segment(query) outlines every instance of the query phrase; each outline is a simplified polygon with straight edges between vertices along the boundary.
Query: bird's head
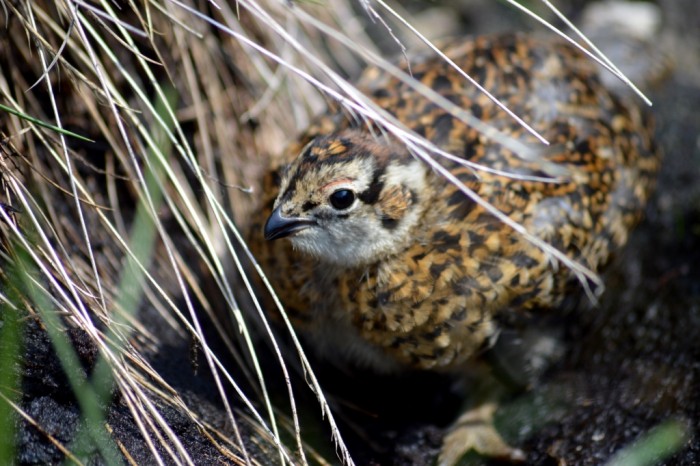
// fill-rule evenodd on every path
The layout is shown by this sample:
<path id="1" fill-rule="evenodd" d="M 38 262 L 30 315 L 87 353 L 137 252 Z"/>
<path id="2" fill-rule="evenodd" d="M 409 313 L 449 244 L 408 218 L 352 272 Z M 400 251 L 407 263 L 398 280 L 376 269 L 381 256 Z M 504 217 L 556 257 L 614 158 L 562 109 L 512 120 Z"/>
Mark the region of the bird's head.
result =
<path id="1" fill-rule="evenodd" d="M 401 145 L 390 143 L 359 130 L 349 129 L 333 135 L 319 137 L 310 142 L 282 174 L 279 195 L 264 230 L 265 239 L 272 240 L 288 237 L 296 248 L 323 261 L 349 267 L 367 264 L 391 255 L 408 246 L 410 232 L 421 219 L 427 189 L 426 168 L 423 163 L 413 158 Z"/>

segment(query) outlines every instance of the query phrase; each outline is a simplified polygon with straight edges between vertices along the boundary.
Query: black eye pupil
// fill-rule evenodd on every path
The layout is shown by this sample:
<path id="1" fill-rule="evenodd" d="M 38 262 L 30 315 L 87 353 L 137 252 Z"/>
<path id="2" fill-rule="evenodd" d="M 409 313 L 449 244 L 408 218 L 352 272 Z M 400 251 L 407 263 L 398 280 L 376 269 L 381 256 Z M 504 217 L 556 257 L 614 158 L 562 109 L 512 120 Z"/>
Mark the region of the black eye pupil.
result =
<path id="1" fill-rule="evenodd" d="M 340 210 L 345 209 L 351 206 L 355 199 L 355 195 L 352 190 L 345 189 L 341 189 L 336 191 L 330 195 L 330 202 L 333 207 Z"/>

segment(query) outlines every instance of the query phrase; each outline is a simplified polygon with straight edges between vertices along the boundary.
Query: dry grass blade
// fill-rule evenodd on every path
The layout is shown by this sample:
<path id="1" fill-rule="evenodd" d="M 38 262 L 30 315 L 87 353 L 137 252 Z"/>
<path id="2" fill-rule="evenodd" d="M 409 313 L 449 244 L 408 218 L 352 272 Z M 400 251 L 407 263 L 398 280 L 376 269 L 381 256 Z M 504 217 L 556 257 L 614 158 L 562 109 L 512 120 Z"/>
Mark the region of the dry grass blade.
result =
<path id="1" fill-rule="evenodd" d="M 92 70 L 100 77 L 99 81 L 103 91 L 115 116 L 121 139 L 127 149 L 127 153 L 131 153 L 130 157 L 125 159 L 121 158 L 122 167 L 126 173 L 130 173 L 129 177 L 135 177 L 142 181 L 136 185 L 138 199 L 145 200 L 147 205 L 150 205 L 150 212 L 158 211 L 150 197 L 149 191 L 140 189 L 139 186 L 144 185 L 145 180 L 140 171 L 140 162 L 133 149 L 130 142 L 133 140 L 134 134 L 121 123 L 122 117 L 120 114 L 120 109 L 126 108 L 125 99 L 121 98 L 111 81 L 115 76 L 110 76 L 110 80 L 107 80 L 104 74 L 100 76 L 101 69 L 108 67 L 108 63 L 101 62 L 99 57 L 106 57 L 112 61 L 120 69 L 125 70 L 129 67 L 123 65 L 111 52 L 111 47 L 106 44 L 102 39 L 98 30 L 94 28 L 88 19 L 81 14 L 72 4 L 66 5 L 66 10 L 74 15 L 74 22 L 84 44 L 89 44 L 88 35 L 98 45 L 99 49 L 94 49 L 89 46 L 87 48 L 90 59 L 89 61 L 92 66 Z M 68 295 L 64 295 L 64 299 L 78 304 L 79 308 L 76 313 L 69 308 L 69 313 L 78 316 L 78 325 L 82 328 L 90 328 L 91 317 L 93 312 L 105 320 L 113 328 L 118 328 L 122 325 L 117 322 L 111 317 L 105 302 L 108 299 L 100 284 L 100 277 L 104 275 L 97 269 L 92 252 L 94 248 L 91 243 L 91 236 L 87 234 L 87 228 L 83 226 L 84 238 L 78 244 L 82 243 L 92 263 L 92 270 L 91 277 L 84 277 L 80 274 L 81 281 L 90 283 L 91 286 L 83 286 L 79 289 L 70 285 L 75 280 L 72 270 L 84 269 L 80 266 L 74 266 L 69 270 L 65 270 L 61 265 L 65 259 L 70 260 L 70 253 L 67 258 L 60 257 L 68 251 L 64 248 L 58 251 L 54 250 L 51 238 L 55 236 L 55 231 L 43 233 L 45 225 L 40 226 L 36 218 L 32 217 L 45 246 L 42 250 L 48 251 L 51 257 L 50 263 L 61 270 L 59 275 L 64 283 L 69 284 L 69 289 L 77 290 L 73 293 L 72 300 Z M 163 428 L 167 434 L 167 422 L 159 418 L 157 411 L 151 404 L 147 402 L 147 394 L 140 389 L 138 383 L 134 383 L 133 376 L 127 371 L 120 374 L 115 374 L 123 392 L 126 395 L 136 419 L 143 420 L 140 425 L 144 432 L 144 438 L 149 439 L 148 431 L 155 433 L 161 438 L 160 443 L 166 446 L 165 438 L 161 437 L 158 432 Z M 69 155 L 70 151 L 67 147 L 65 143 L 62 143 L 65 163 L 61 163 L 57 166 L 68 173 L 65 179 L 69 180 L 71 187 L 69 191 L 73 193 L 71 197 L 76 201 L 75 209 L 80 219 L 84 219 L 83 210 L 85 206 L 79 199 L 89 199 L 87 206 L 93 206 L 98 204 L 92 200 L 91 193 L 86 189 L 84 184 L 79 181 L 80 177 L 75 173 L 72 165 L 73 161 Z M 100 238 L 103 240 L 113 237 L 116 241 L 115 245 L 122 248 L 131 258 L 135 256 L 123 239 L 124 233 L 122 227 L 120 232 L 111 225 L 111 220 L 100 211 L 90 212 L 97 215 L 97 222 L 101 221 L 107 229 L 102 233 L 108 236 Z M 117 372 L 126 371 L 119 359 L 109 351 L 114 342 L 106 342 L 98 332 L 95 332 L 93 327 L 92 336 L 97 344 L 102 347 L 104 354 L 111 354 L 110 358 L 112 369 Z M 12 184 L 11 189 L 15 191 L 13 194 L 15 198 L 19 198 L 19 202 L 27 212 L 40 211 L 37 206 L 42 203 L 39 202 L 30 203 L 31 194 L 25 193 L 30 197 L 25 197 L 22 193 L 22 183 L 12 183 L 12 180 L 6 180 Z M 192 461 L 187 459 L 188 455 L 182 446 L 178 446 L 175 435 L 170 431 L 168 442 L 173 442 L 175 446 L 174 450 L 166 448 L 171 458 L 183 458 L 188 464 Z M 91 311 L 89 313 L 86 308 L 82 306 L 81 294 L 85 294 L 90 287 L 97 286 L 96 293 L 90 293 L 90 297 L 97 299 L 100 304 L 90 307 Z M 149 266 L 140 262 L 137 260 L 138 265 L 142 271 L 153 284 L 159 281 L 153 277 L 148 273 Z M 136 114 L 132 113 L 125 114 L 131 122 L 136 127 L 144 128 L 143 123 L 140 122 L 138 118 L 134 119 Z M 130 75 L 126 73 L 120 76 L 132 82 L 133 89 L 138 90 L 142 89 L 142 84 L 130 80 Z M 55 273 L 51 270 L 51 266 L 44 265 L 42 270 L 44 275 L 52 278 Z M 119 146 L 118 139 L 108 138 L 113 141 L 112 145 L 118 150 L 114 151 L 121 156 L 123 152 Z M 159 228 L 162 240 L 168 236 L 163 229 L 160 221 L 156 219 L 156 226 L 161 226 Z M 146 139 L 147 144 L 153 146 L 154 142 L 148 139 L 149 131 L 144 129 L 142 133 Z M 128 42 L 130 38 L 130 30 L 120 30 L 124 35 L 124 41 Z M 158 462 L 162 461 L 159 457 L 158 449 L 152 443 L 152 449 Z M 116 308 L 116 312 L 125 312 L 129 313 L 134 311 L 134 309 L 123 309 Z M 174 259 L 172 252 L 172 247 L 168 248 L 167 240 L 164 244 L 166 249 L 171 251 L 170 258 Z M 19 229 L 12 232 L 17 236 L 22 238 L 22 233 Z M 39 264 L 43 263 L 39 256 L 34 256 L 34 261 Z M 124 333 L 119 333 L 120 338 L 128 338 L 129 332 Z M 185 264 L 186 260 L 174 261 L 173 259 L 172 264 Z M 112 10 L 98 16 L 105 17 L 105 15 L 115 15 Z M 52 170 L 47 170 L 38 163 L 36 163 L 37 169 L 44 169 L 47 173 Z M 119 291 L 113 287 L 115 283 L 111 283 L 110 293 Z M 168 190 L 161 184 L 158 188 L 164 193 Z M 148 103 L 148 99 L 142 94 L 143 99 L 141 103 Z M 185 290 L 184 282 L 180 281 L 180 286 L 181 290 Z M 49 164 L 53 160 L 60 161 L 61 159 L 56 157 L 48 160 Z M 120 27 L 124 22 L 117 21 L 113 22 Z M 179 312 L 171 301 L 171 310 L 176 309 L 175 312 Z M 162 296 L 169 296 L 171 292 L 163 292 Z M 49 94 L 53 96 L 52 88 L 48 90 Z M 147 109 L 153 113 L 153 108 L 146 107 Z M 55 111 L 55 118 L 58 119 L 58 112 Z M 168 199 L 172 207 L 175 203 Z M 233 418 L 232 412 L 229 408 L 230 417 Z M 242 445 L 239 434 L 239 439 L 238 444 Z M 94 84 L 91 87 L 95 88 L 99 86 Z M 190 304 L 190 310 L 193 311 L 193 306 Z M 47 147 L 51 147 L 51 143 L 47 143 Z M 214 244 L 211 240 L 207 244 Z M 135 45 L 131 50 L 136 50 Z M 157 219 L 157 214 L 152 217 Z M 56 287 L 61 288 L 56 282 Z M 67 51 L 73 51 L 70 47 Z M 206 230 L 200 226 L 200 230 Z M 196 334 L 199 330 L 193 330 Z M 209 350 L 205 353 L 209 356 Z M 131 304 L 138 306 L 138 303 Z M 172 172 L 169 176 L 173 177 Z M 85 225 L 84 220 L 81 224 Z M 59 232 L 58 237 L 62 236 Z M 110 127 L 107 131 L 111 131 Z M 201 336 L 201 329 L 199 333 Z M 116 211 L 121 209 L 117 208 Z"/>
<path id="2" fill-rule="evenodd" d="M 633 90 L 647 105 L 652 106 L 651 101 L 633 84 L 631 80 L 618 69 L 613 62 L 598 49 L 591 40 L 570 21 L 552 3 L 547 0 L 542 0 L 546 7 L 552 11 L 561 20 L 570 28 L 574 31 L 576 35 L 584 41 L 593 51 L 593 53 L 587 49 L 583 47 L 573 39 L 560 30 L 530 9 L 513 0 L 505 0 L 511 5 L 520 10 L 572 44 L 585 54 L 608 70 Z"/>

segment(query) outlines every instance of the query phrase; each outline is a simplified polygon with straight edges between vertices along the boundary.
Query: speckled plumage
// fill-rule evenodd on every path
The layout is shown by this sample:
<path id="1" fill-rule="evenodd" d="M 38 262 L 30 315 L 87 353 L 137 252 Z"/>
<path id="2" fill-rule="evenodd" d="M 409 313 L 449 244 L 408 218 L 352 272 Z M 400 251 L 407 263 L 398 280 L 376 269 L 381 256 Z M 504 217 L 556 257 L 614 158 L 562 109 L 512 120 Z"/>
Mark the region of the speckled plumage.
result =
<path id="1" fill-rule="evenodd" d="M 533 313 L 556 309 L 574 279 L 567 267 L 556 267 L 546 254 L 467 197 L 458 188 L 411 156 L 403 145 L 346 117 L 343 113 L 331 109 L 288 149 L 289 166 L 270 173 L 265 186 L 265 204 L 255 221 L 250 244 L 297 327 L 326 355 L 385 371 L 397 368 L 448 369 L 457 367 L 486 345 L 497 332 L 496 318 L 510 313 Z M 565 168 L 563 182 L 525 181 L 469 168 L 444 158 L 439 161 L 467 186 L 532 233 L 594 270 L 599 270 L 614 250 L 624 244 L 648 197 L 659 162 L 648 118 L 636 107 L 616 98 L 599 83 L 595 66 L 566 43 L 517 35 L 502 35 L 460 41 L 444 50 L 456 63 L 552 143 L 539 160 L 524 160 L 455 118 L 405 84 L 372 68 L 364 73 L 359 87 L 409 128 L 454 155 L 493 168 L 525 175 L 547 176 L 543 162 Z M 523 143 L 536 143 L 535 138 L 439 58 L 420 58 L 410 61 L 413 77 L 480 119 Z M 294 232 L 281 230 L 287 238 L 263 241 L 263 225 L 275 207 L 278 222 L 299 219 Z M 346 209 L 333 209 L 328 196 L 343 188 L 353 192 L 354 204 Z"/>

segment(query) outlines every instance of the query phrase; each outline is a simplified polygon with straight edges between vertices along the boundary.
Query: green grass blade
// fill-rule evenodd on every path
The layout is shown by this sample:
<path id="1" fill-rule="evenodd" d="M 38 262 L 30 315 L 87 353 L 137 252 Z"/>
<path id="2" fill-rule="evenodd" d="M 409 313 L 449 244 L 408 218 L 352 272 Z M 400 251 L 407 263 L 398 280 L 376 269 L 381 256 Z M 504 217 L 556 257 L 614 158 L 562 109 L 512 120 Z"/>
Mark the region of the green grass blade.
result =
<path id="1" fill-rule="evenodd" d="M 18 245 L 17 250 L 17 266 L 19 283 L 24 289 L 24 294 L 31 300 L 45 325 L 47 333 L 80 407 L 83 419 L 87 428 L 83 430 L 88 432 L 92 440 L 91 448 L 97 448 L 107 464 L 113 465 L 121 464 L 121 457 L 106 431 L 103 408 L 106 398 L 100 398 L 86 378 L 82 370 L 82 366 L 74 349 L 65 332 L 66 328 L 43 290 L 36 285 L 33 278 L 37 275 L 32 264 L 30 256 Z M 76 456 L 81 456 L 79 451 Z M 87 454 L 91 452 L 81 452 Z"/>
<path id="2" fill-rule="evenodd" d="M 95 141 L 81 135 L 59 127 L 43 121 L 19 111 L 11 108 L 4 105 L 0 104 L 0 110 L 2 110 L 19 117 L 25 120 L 42 127 L 47 128 L 62 134 L 79 139 L 84 141 L 93 143 Z"/>
<path id="3" fill-rule="evenodd" d="M 0 306 L 0 393 L 3 397 L 0 401 L 0 464 L 13 464 L 15 459 L 15 435 L 16 413 L 12 406 L 20 400 L 21 394 L 20 366 L 22 355 L 22 328 L 20 316 L 16 310 L 21 301 L 19 291 L 12 285 L 17 282 L 17 273 L 14 267 L 10 267 L 3 288 L 9 303 L 3 302 Z"/>
<path id="4" fill-rule="evenodd" d="M 615 455 L 612 460 L 606 466 L 651 466 L 664 463 L 663 461 L 681 449 L 685 443 L 688 437 L 688 429 L 686 425 L 679 421 L 675 420 L 670 420 L 657 426 L 631 445 L 625 448 Z"/>

